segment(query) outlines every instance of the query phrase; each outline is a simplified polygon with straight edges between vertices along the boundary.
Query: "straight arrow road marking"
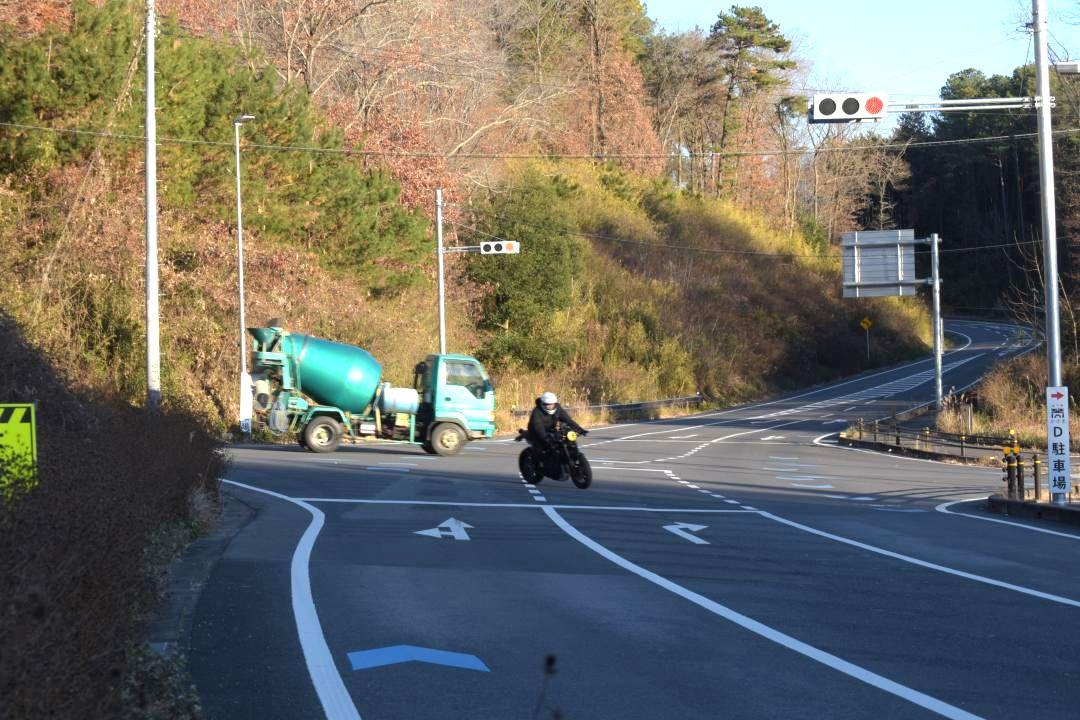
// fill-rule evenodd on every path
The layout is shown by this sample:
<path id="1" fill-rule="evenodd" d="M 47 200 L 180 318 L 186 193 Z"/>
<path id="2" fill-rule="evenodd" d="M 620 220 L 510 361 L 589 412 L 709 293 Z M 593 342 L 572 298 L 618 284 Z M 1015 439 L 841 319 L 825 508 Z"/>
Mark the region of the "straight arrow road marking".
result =
<path id="1" fill-rule="evenodd" d="M 437 538 L 452 538 L 456 540 L 461 540 L 468 541 L 470 538 L 465 529 L 471 529 L 474 527 L 452 517 L 434 528 L 427 529 L 413 532 L 416 534 Z"/>
<path id="2" fill-rule="evenodd" d="M 690 533 L 700 531 L 708 526 L 688 523 L 675 523 L 675 524 L 663 526 L 664 529 L 678 536 L 695 544 L 710 544 L 706 541 Z"/>
<path id="3" fill-rule="evenodd" d="M 830 484 L 813 485 L 803 484 L 792 482 L 791 485 L 796 488 L 817 489 L 832 489 L 834 486 Z"/>
<path id="4" fill-rule="evenodd" d="M 408 662 L 421 662 L 486 672 L 491 672 L 487 665 L 475 655 L 407 645 L 398 645 L 369 650 L 350 652 L 347 656 L 354 671 Z"/>

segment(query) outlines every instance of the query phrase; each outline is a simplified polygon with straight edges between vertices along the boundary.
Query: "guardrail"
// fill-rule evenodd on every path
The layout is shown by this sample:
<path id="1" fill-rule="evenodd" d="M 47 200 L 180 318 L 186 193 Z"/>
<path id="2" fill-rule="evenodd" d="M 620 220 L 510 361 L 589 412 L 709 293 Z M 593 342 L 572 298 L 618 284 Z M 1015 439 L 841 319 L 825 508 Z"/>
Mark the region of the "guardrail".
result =
<path id="1" fill-rule="evenodd" d="M 1014 447 L 1016 440 L 1012 437 L 1002 437 L 972 434 L 972 435 L 948 433 L 927 427 L 920 430 L 904 426 L 899 423 L 905 419 L 902 414 L 887 421 L 876 420 L 867 422 L 860 419 L 841 434 L 843 438 L 880 444 L 899 449 L 904 449 L 934 454 L 955 455 L 965 459 L 980 451 L 987 452 L 1000 452 L 1003 447 Z"/>
<path id="2" fill-rule="evenodd" d="M 683 405 L 687 406 L 703 402 L 707 399 L 700 392 L 690 396 L 614 404 L 600 404 L 563 406 L 568 412 L 578 412 L 583 410 L 598 411 L 605 411 L 613 415 L 630 414 L 647 410 Z M 521 409 L 515 407 L 510 410 L 513 417 L 525 417 L 531 413 L 532 408 Z"/>
<path id="3" fill-rule="evenodd" d="M 963 461 L 975 461 L 991 455 L 1002 470 L 1002 496 L 1009 499 L 1042 501 L 1050 496 L 1045 486 L 1046 461 L 1040 458 L 1039 449 L 1030 448 L 1024 451 L 1017 445 L 1014 436 L 1004 437 L 947 433 L 926 427 L 921 430 L 900 425 L 898 419 L 885 421 L 858 421 L 840 433 L 840 443 L 858 445 L 902 453 L 940 458 L 957 458 Z M 1080 484 L 1074 479 L 1071 492 L 1066 499 L 1070 503 L 1080 502 Z M 1075 455 L 1073 463 L 1080 462 Z"/>

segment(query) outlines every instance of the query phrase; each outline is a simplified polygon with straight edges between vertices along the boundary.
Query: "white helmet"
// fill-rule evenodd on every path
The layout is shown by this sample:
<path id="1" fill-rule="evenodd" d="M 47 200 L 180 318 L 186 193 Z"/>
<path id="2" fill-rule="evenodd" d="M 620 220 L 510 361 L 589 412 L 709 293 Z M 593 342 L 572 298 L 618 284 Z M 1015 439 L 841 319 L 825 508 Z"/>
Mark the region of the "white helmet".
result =
<path id="1" fill-rule="evenodd" d="M 544 409 L 549 414 L 553 414 L 555 411 L 555 405 L 559 402 L 557 397 L 553 392 L 547 391 L 540 396 L 540 402 Z"/>

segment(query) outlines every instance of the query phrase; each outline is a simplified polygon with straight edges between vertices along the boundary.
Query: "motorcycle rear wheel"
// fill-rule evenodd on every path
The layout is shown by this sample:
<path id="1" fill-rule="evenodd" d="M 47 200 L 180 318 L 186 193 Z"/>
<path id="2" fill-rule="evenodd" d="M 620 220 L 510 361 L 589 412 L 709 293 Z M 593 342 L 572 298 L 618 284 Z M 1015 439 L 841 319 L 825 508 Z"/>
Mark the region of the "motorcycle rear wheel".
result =
<path id="1" fill-rule="evenodd" d="M 575 486 L 581 489 L 586 489 L 591 485 L 592 479 L 591 467 L 586 457 L 583 455 L 579 456 L 577 464 L 570 467 L 570 472 L 571 478 Z"/>

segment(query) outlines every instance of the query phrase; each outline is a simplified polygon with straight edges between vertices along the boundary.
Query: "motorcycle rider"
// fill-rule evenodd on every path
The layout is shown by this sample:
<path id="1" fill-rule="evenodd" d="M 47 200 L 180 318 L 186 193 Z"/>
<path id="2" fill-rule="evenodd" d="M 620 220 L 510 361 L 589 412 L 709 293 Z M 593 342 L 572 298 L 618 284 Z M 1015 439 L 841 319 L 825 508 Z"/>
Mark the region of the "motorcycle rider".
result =
<path id="1" fill-rule="evenodd" d="M 536 399 L 536 407 L 532 410 L 528 425 L 527 438 L 534 447 L 543 451 L 549 451 L 555 446 L 554 431 L 557 423 L 563 423 L 583 436 L 589 432 L 576 423 L 559 403 L 556 394 L 547 390 Z"/>

